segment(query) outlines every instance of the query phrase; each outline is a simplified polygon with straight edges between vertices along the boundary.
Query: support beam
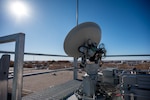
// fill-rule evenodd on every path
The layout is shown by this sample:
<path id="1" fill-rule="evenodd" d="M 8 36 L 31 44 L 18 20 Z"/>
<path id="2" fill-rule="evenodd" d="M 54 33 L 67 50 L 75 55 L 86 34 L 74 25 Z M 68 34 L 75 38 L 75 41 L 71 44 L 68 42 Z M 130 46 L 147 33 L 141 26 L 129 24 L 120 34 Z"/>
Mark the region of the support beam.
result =
<path id="1" fill-rule="evenodd" d="M 73 66 L 74 68 L 74 73 L 73 77 L 74 75 L 74 80 L 77 80 L 78 78 L 78 73 L 77 62 L 77 58 L 74 58 Z"/>

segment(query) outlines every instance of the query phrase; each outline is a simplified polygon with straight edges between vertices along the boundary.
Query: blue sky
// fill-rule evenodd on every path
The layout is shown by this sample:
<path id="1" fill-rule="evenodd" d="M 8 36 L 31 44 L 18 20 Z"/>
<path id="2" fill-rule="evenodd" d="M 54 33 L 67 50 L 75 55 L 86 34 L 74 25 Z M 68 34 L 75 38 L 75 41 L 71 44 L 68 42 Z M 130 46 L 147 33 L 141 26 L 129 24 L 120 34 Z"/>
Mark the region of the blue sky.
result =
<path id="1" fill-rule="evenodd" d="M 102 38 L 101 43 L 104 43 L 106 47 L 107 53 L 109 55 L 122 54 L 120 55 L 131 54 L 150 54 L 150 1 L 148 0 L 79 0 L 79 11 L 78 22 L 79 24 L 83 22 L 88 22 L 88 21 L 97 23 L 101 27 L 102 33 Z M 54 54 L 66 55 L 63 49 L 63 43 L 66 36 L 71 29 L 76 26 L 76 0 L 20 0 L 27 6 L 28 10 L 28 15 L 18 19 L 13 15 L 9 8 L 9 3 L 15 2 L 15 0 L 0 0 L 0 36 L 3 36 L 15 33 L 22 32 L 26 34 L 25 45 L 25 52 L 43 53 Z M 9 43 L 5 44 L 0 44 L 0 50 L 14 51 L 14 43 Z"/>

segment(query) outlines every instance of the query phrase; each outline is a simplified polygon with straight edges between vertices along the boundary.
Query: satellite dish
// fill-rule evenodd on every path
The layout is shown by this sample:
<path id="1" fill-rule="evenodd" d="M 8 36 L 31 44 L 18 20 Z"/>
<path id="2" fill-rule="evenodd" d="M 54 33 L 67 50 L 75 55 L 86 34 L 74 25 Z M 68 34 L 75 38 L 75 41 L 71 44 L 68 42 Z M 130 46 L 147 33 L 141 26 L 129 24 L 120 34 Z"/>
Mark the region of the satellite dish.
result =
<path id="1" fill-rule="evenodd" d="M 97 23 L 91 22 L 87 22 L 80 24 L 72 29 L 68 34 L 65 39 L 64 44 L 64 49 L 67 55 L 73 57 L 77 57 L 77 58 L 81 56 L 81 54 L 78 49 L 78 48 L 90 39 L 91 41 L 96 43 L 98 45 L 101 39 L 101 30 L 99 26 L 100 25 L 95 24 Z"/>

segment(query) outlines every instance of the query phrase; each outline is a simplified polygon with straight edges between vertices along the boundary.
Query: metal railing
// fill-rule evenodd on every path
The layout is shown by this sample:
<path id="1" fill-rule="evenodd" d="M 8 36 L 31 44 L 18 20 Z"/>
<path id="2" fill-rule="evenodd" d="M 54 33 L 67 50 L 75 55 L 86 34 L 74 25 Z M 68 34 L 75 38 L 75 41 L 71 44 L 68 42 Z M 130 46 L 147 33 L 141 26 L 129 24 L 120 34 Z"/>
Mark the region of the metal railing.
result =
<path id="1" fill-rule="evenodd" d="M 150 54 L 129 54 L 127 55 L 107 55 L 104 57 L 150 57 Z M 62 57 L 68 57 L 70 56 L 64 55 L 59 55 L 51 54 L 37 53 L 33 53 L 25 52 L 24 55 L 30 55 L 43 56 L 49 56 Z M 6 53 L 11 54 L 15 54 L 15 52 L 11 51 L 6 51 L 0 50 L 0 53 Z"/>
<path id="2" fill-rule="evenodd" d="M 22 87 L 23 79 L 22 74 L 23 76 L 23 69 L 24 53 L 24 48 L 25 38 L 25 34 L 23 33 L 19 33 L 15 34 L 2 37 L 0 37 L 0 44 L 5 43 L 11 42 L 15 42 L 15 50 L 14 55 L 15 53 L 14 67 L 15 65 L 14 70 L 13 84 L 12 93 L 12 100 L 21 100 Z"/>

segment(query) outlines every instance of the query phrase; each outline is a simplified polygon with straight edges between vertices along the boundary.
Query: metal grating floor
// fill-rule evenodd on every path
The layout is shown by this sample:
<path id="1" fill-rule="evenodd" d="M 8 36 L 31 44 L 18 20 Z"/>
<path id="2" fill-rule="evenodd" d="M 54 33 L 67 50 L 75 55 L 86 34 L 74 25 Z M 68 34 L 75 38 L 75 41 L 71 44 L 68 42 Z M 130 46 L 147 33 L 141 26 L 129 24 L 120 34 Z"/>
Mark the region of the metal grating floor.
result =
<path id="1" fill-rule="evenodd" d="M 79 89 L 80 84 L 81 86 L 81 81 L 76 80 L 73 80 L 69 81 L 63 84 L 59 85 L 49 88 L 45 89 L 45 90 L 33 93 L 22 98 L 22 100 L 62 100 L 73 93 L 78 87 Z"/>

